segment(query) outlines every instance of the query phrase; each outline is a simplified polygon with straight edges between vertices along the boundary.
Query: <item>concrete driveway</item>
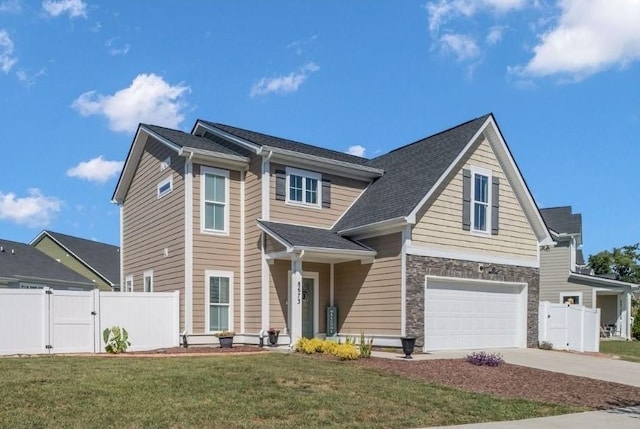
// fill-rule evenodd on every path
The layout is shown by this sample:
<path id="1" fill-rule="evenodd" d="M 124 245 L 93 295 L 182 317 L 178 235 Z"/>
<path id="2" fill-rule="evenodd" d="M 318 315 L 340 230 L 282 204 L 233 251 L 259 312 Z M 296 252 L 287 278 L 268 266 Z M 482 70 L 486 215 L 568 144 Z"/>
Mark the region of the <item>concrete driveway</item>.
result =
<path id="1" fill-rule="evenodd" d="M 504 359 L 508 363 L 551 371 L 640 387 L 640 363 L 627 362 L 621 360 L 578 353 L 532 349 L 501 349 L 484 351 L 500 353 Z M 445 351 L 414 355 L 414 359 L 419 360 L 461 358 L 471 353 L 471 350 L 461 351 Z M 373 356 L 392 358 L 401 356 L 396 353 L 373 352 Z"/>

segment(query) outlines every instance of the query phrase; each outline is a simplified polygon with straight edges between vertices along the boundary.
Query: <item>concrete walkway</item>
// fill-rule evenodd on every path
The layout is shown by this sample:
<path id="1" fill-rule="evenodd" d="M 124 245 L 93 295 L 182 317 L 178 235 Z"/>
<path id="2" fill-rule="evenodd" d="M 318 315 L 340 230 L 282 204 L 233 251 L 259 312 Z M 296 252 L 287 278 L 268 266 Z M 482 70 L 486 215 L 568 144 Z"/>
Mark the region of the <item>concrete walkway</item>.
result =
<path id="1" fill-rule="evenodd" d="M 604 428 L 615 429 L 636 429 L 640 428 L 640 407 L 632 407 L 628 408 L 603 411 L 597 411 L 563 415 L 514 421 L 496 422 L 450 426 L 441 426 L 436 428 L 457 429 L 537 429 L 541 428 L 550 429 L 564 429 L 569 428 L 592 429 L 600 429 Z"/>
<path id="2" fill-rule="evenodd" d="M 605 357 L 558 351 L 551 351 L 536 349 L 502 349 L 498 350 L 486 350 L 486 352 L 499 352 L 507 363 L 551 371 L 640 387 L 640 363 L 629 362 Z M 466 351 L 445 351 L 414 355 L 414 360 L 445 359 L 452 359 L 461 358 L 473 352 L 468 350 Z M 401 354 L 384 352 L 373 352 L 374 356 L 389 358 L 401 358 Z"/>

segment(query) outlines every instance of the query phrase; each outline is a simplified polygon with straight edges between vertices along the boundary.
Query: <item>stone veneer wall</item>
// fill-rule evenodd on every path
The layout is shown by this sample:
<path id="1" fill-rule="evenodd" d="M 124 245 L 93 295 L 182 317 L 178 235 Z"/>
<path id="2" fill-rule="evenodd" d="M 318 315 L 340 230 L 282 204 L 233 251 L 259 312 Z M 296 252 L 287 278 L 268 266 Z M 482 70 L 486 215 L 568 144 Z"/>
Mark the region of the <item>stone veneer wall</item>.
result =
<path id="1" fill-rule="evenodd" d="M 406 329 L 407 335 L 417 337 L 416 345 L 420 347 L 424 345 L 425 326 L 424 328 L 425 275 L 433 276 L 450 277 L 464 279 L 473 279 L 528 283 L 527 330 L 527 347 L 538 347 L 538 319 L 539 297 L 539 270 L 536 268 L 486 263 L 412 255 L 407 255 L 406 292 Z M 478 268 L 483 267 L 482 271 Z"/>

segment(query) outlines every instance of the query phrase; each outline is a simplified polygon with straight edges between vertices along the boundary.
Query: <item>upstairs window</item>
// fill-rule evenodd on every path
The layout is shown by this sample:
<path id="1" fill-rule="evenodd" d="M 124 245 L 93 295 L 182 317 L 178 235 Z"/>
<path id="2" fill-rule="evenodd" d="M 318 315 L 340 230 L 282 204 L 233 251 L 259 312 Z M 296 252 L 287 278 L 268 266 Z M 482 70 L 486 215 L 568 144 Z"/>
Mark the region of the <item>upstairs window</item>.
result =
<path id="1" fill-rule="evenodd" d="M 489 204 L 489 177 L 486 175 L 474 173 L 473 177 L 474 189 L 474 195 L 473 204 L 474 208 L 473 223 L 473 230 L 478 231 L 487 232 L 487 216 Z"/>
<path id="2" fill-rule="evenodd" d="M 207 167 L 202 167 L 201 183 L 202 211 L 201 229 L 206 232 L 223 233 L 228 232 L 229 202 L 229 171 Z"/>
<path id="3" fill-rule="evenodd" d="M 321 181 L 321 175 L 317 173 L 290 168 L 286 169 L 287 192 L 286 201 L 289 203 L 299 204 L 317 207 L 320 207 L 321 195 L 321 188 L 319 185 Z"/>
<path id="4" fill-rule="evenodd" d="M 491 171 L 483 168 L 471 166 L 472 167 L 463 169 L 462 174 L 463 195 L 462 204 L 462 228 L 467 231 L 497 235 L 499 232 L 499 203 L 500 181 Z"/>

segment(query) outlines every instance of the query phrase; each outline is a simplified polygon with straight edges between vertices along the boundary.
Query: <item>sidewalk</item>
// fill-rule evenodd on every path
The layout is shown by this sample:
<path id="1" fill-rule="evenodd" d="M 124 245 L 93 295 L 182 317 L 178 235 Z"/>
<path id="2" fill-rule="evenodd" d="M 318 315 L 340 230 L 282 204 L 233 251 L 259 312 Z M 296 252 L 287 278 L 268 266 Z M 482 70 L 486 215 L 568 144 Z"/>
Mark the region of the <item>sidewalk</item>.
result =
<path id="1" fill-rule="evenodd" d="M 635 429 L 640 428 L 640 406 L 620 409 L 616 409 L 603 411 L 596 411 L 573 414 L 567 414 L 558 416 L 538 418 L 514 421 L 498 422 L 493 422 L 474 424 L 435 427 L 430 429 L 455 429 L 457 428 L 464 429 L 537 429 L 541 428 L 550 429 L 580 428 L 581 429 L 599 429 L 603 428 L 618 429 Z"/>

